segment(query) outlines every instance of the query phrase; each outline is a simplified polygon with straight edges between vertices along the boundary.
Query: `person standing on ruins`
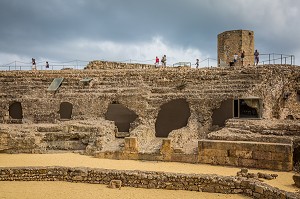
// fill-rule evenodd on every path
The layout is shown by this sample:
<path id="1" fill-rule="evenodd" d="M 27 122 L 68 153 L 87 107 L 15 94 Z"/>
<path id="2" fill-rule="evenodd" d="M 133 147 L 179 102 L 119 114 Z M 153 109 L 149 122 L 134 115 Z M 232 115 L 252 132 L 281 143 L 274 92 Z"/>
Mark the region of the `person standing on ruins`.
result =
<path id="1" fill-rule="evenodd" d="M 233 59 L 234 64 L 235 66 L 238 58 L 238 57 L 237 53 L 235 53 L 234 56 L 234 61 Z"/>
<path id="2" fill-rule="evenodd" d="M 45 64 L 46 69 L 49 69 L 49 64 L 47 60 L 46 62 L 46 66 Z"/>
<path id="3" fill-rule="evenodd" d="M 36 70 L 36 62 L 34 58 L 32 58 L 32 70 Z"/>
<path id="4" fill-rule="evenodd" d="M 243 50 L 240 57 L 241 57 L 241 63 L 243 67 L 243 65 L 245 55 L 245 51 Z"/>
<path id="5" fill-rule="evenodd" d="M 156 55 L 155 66 L 157 69 L 159 66 L 159 59 Z"/>
<path id="6" fill-rule="evenodd" d="M 161 60 L 162 64 L 162 67 L 166 67 L 166 63 L 167 59 L 166 60 L 166 55 L 164 55 Z"/>
<path id="7" fill-rule="evenodd" d="M 256 49 L 254 53 L 255 59 L 255 63 L 253 64 L 258 65 L 259 59 L 259 53 Z"/>

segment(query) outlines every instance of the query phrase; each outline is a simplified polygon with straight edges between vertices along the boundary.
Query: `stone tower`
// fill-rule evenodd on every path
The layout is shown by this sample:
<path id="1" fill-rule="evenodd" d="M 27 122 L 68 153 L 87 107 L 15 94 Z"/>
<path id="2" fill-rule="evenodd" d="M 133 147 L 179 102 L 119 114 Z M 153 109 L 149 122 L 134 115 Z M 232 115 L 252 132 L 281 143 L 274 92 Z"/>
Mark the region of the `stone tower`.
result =
<path id="1" fill-rule="evenodd" d="M 234 58 L 234 54 L 237 53 L 238 57 L 238 62 L 234 65 L 237 67 L 241 67 L 242 65 L 241 61 L 240 56 L 243 50 L 245 51 L 245 57 L 243 63 L 244 66 L 249 65 L 253 65 L 254 61 L 254 32 L 249 30 L 232 30 L 230 31 L 226 31 L 218 35 L 218 64 L 219 66 L 226 65 L 224 64 L 229 65 L 231 61 L 232 63 Z"/>

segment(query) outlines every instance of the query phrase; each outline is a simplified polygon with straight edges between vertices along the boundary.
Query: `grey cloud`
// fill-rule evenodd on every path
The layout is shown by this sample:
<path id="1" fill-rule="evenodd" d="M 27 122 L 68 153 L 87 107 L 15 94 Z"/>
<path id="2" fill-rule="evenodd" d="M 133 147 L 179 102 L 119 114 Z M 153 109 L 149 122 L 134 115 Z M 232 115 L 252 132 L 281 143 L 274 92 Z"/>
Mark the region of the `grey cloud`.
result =
<path id="1" fill-rule="evenodd" d="M 125 44 L 137 43 L 150 40 L 156 36 L 160 36 L 173 46 L 186 48 L 190 47 L 198 49 L 206 54 L 216 57 L 217 35 L 224 31 L 235 29 L 249 29 L 255 31 L 257 47 L 269 52 L 282 51 L 286 53 L 300 52 L 298 33 L 300 29 L 297 24 L 297 18 L 300 14 L 299 12 L 300 2 L 295 0 L 287 0 L 283 2 L 279 0 L 263 0 L 259 1 L 249 0 L 200 0 L 154 0 L 150 1 L 146 0 L 55 0 L 48 1 L 43 0 L 0 0 L 0 53 L 12 53 L 21 55 L 54 56 L 58 59 L 64 59 L 63 53 L 54 53 L 56 47 L 58 52 L 69 51 L 76 51 L 76 49 L 68 49 L 65 43 L 82 39 L 98 41 L 111 41 Z M 47 51 L 47 47 L 52 50 Z"/>

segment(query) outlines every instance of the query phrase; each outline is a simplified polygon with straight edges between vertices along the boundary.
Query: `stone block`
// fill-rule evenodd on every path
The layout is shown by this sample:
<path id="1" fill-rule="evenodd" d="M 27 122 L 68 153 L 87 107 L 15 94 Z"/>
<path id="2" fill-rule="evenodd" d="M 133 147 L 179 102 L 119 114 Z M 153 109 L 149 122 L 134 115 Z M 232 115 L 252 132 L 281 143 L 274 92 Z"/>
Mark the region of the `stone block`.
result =
<path id="1" fill-rule="evenodd" d="M 123 138 L 131 136 L 130 135 L 130 133 L 128 132 L 115 132 L 115 137 L 118 138 Z"/>
<path id="2" fill-rule="evenodd" d="M 293 169 L 293 162 L 292 161 L 290 162 L 282 162 L 282 166 L 281 169 L 277 169 L 279 170 L 288 171 L 292 171 Z"/>
<path id="3" fill-rule="evenodd" d="M 257 165 L 256 163 L 257 168 L 269 169 L 276 170 L 282 170 L 282 162 L 269 160 L 257 160 Z"/>
<path id="4" fill-rule="evenodd" d="M 240 151 L 251 151 L 255 150 L 257 143 L 255 142 L 249 142 L 237 141 L 232 143 L 234 144 L 232 145 L 235 145 L 235 150 Z"/>
<path id="5" fill-rule="evenodd" d="M 247 159 L 239 158 L 238 161 L 238 166 L 249 167 L 256 167 L 257 161 L 253 159 Z"/>
<path id="6" fill-rule="evenodd" d="M 252 157 L 252 151 L 248 151 L 236 150 L 230 150 L 229 152 L 229 156 L 231 157 L 242 158 L 247 159 L 251 159 Z"/>
<path id="7" fill-rule="evenodd" d="M 272 154 L 271 152 L 261 151 L 253 151 L 253 159 L 260 160 L 272 160 Z"/>
<path id="8" fill-rule="evenodd" d="M 255 149 L 257 151 L 262 151 L 271 152 L 275 152 L 277 145 L 278 144 L 268 143 L 258 143 Z"/>
<path id="9" fill-rule="evenodd" d="M 193 163 L 197 163 L 198 161 L 198 155 L 196 154 L 182 154 L 174 153 L 169 157 L 171 157 L 170 160 L 176 162 L 182 162 Z"/>
<path id="10" fill-rule="evenodd" d="M 271 159 L 277 161 L 289 161 L 289 163 L 292 159 L 292 158 L 291 154 L 282 153 L 278 152 L 279 153 L 271 153 Z"/>
<path id="11" fill-rule="evenodd" d="M 199 156 L 198 162 L 200 163 L 209 164 L 214 164 L 215 160 L 215 157 L 207 156 Z"/>
<path id="12" fill-rule="evenodd" d="M 204 149 L 203 151 L 199 152 L 199 155 L 209 156 L 224 157 L 228 157 L 228 152 L 227 150 L 211 149 Z"/>
<path id="13" fill-rule="evenodd" d="M 161 150 L 160 148 L 161 153 L 167 153 L 171 152 L 171 139 L 163 139 L 162 141 L 162 145 Z"/>
<path id="14" fill-rule="evenodd" d="M 137 138 L 135 137 L 127 137 L 123 140 L 125 140 L 125 152 L 136 152 L 138 151 Z"/>
<path id="15" fill-rule="evenodd" d="M 233 166 L 238 166 L 239 164 L 238 159 L 239 161 L 239 158 L 233 157 L 226 157 L 226 165 Z"/>
<path id="16" fill-rule="evenodd" d="M 215 157 L 214 162 L 214 164 L 221 165 L 237 166 L 238 166 L 238 158 L 228 157 L 224 157 L 218 156 L 220 157 Z"/>

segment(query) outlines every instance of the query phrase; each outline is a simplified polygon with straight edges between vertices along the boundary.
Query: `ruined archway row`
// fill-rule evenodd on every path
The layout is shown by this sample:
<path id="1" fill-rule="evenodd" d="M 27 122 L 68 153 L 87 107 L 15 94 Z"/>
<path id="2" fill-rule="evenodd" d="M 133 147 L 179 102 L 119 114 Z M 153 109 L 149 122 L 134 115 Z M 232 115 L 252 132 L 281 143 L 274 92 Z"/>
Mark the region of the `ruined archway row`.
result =
<path id="1" fill-rule="evenodd" d="M 175 99 L 166 103 L 161 106 L 158 115 L 155 125 L 156 137 L 168 137 L 169 133 L 172 131 L 186 126 L 189 118 L 191 114 L 189 105 L 186 99 Z M 136 113 L 125 106 L 115 101 L 108 105 L 105 115 L 106 120 L 114 121 L 115 125 L 119 132 L 129 132 L 131 125 L 138 117 Z M 21 102 L 13 102 L 9 107 L 9 120 L 22 122 L 23 116 L 23 110 Z M 68 102 L 61 102 L 59 106 L 59 112 L 60 120 L 68 120 L 72 119 L 73 104 Z"/>
<path id="2" fill-rule="evenodd" d="M 171 131 L 187 126 L 189 117 L 191 116 L 190 106 L 186 99 L 174 99 L 161 105 L 155 123 L 155 133 L 156 137 L 167 137 Z M 244 99 L 228 99 L 221 102 L 220 106 L 212 111 L 212 126 L 224 127 L 227 119 L 234 118 L 261 118 L 261 111 L 262 103 L 259 98 L 246 98 Z M 131 124 L 139 117 L 136 113 L 118 102 L 114 101 L 108 106 L 105 116 L 106 120 L 114 121 L 118 132 L 130 132 Z M 58 112 L 61 120 L 72 120 L 73 104 L 69 102 L 61 102 Z M 9 117 L 13 120 L 23 120 L 23 112 L 21 102 L 13 102 L 9 107 Z"/>

